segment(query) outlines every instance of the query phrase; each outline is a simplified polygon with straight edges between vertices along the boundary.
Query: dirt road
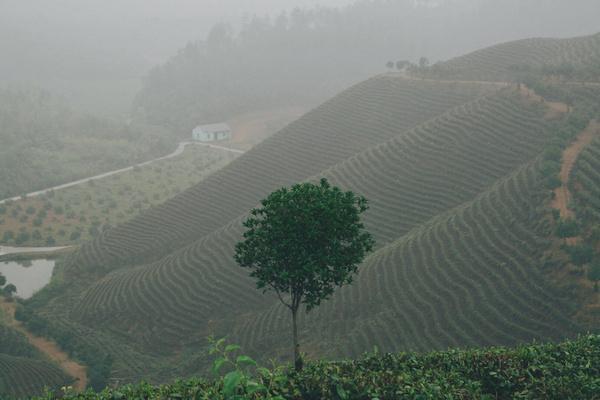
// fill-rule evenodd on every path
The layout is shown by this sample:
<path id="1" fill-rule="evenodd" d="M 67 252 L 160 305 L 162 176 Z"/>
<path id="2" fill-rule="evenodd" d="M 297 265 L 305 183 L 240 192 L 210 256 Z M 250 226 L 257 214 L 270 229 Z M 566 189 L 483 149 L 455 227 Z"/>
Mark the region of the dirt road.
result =
<path id="1" fill-rule="evenodd" d="M 5 323 L 24 334 L 30 344 L 44 354 L 51 360 L 57 363 L 66 373 L 74 378 L 73 388 L 79 392 L 84 391 L 87 385 L 88 380 L 86 367 L 71 359 L 68 354 L 61 350 L 56 343 L 45 338 L 36 336 L 29 332 L 19 321 L 15 320 L 14 316 L 16 304 L 0 299 L 0 307 L 5 317 Z"/>
<path id="2" fill-rule="evenodd" d="M 570 175 L 579 155 L 584 148 L 591 143 L 594 138 L 600 133 L 600 124 L 596 121 L 592 121 L 587 128 L 578 135 L 576 139 L 565 151 L 564 149 L 560 174 L 560 179 L 562 184 L 559 188 L 555 189 L 555 197 L 552 203 L 552 207 L 559 210 L 561 218 L 565 219 L 574 217 L 574 212 L 567 207 L 571 198 L 571 194 L 568 187 Z"/>
<path id="3" fill-rule="evenodd" d="M 26 194 L 27 197 L 34 197 L 42 195 L 52 191 L 66 188 L 84 183 L 90 180 L 99 179 L 129 171 L 137 167 L 142 167 L 155 162 L 175 157 L 183 153 L 186 146 L 191 145 L 197 145 L 240 154 L 245 151 L 207 143 L 185 141 L 179 143 L 176 149 L 170 154 L 147 161 L 116 170 L 111 171 L 93 176 L 84 178 L 74 181 Z M 19 200 L 22 196 L 16 196 L 11 198 L 0 200 L 0 205 L 10 200 L 15 201 Z"/>

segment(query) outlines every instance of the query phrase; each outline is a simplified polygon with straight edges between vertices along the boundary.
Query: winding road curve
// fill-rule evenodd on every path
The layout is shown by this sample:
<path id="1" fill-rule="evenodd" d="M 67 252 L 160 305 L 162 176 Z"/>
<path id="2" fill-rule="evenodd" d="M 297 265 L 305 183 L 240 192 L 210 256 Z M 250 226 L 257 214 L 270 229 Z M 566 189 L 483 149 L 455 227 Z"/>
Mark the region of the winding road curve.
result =
<path id="1" fill-rule="evenodd" d="M 206 143 L 187 141 L 179 143 L 175 151 L 167 155 L 127 167 L 115 170 L 89 177 L 84 178 L 74 181 L 26 194 L 26 197 L 34 197 L 42 195 L 52 191 L 66 188 L 81 184 L 91 180 L 103 178 L 131 170 L 136 167 L 141 167 L 159 161 L 175 157 L 183 153 L 186 146 L 191 145 L 197 145 L 240 154 L 244 153 L 244 151 L 217 145 Z M 16 196 L 6 199 L 0 200 L 0 205 L 9 201 L 15 201 L 21 199 L 21 196 Z"/>

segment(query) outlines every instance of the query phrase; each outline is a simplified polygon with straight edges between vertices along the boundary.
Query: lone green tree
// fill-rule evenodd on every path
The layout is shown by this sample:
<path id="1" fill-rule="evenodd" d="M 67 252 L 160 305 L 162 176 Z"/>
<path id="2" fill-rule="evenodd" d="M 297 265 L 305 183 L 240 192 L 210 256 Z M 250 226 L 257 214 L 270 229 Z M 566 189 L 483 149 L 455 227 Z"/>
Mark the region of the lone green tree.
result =
<path id="1" fill-rule="evenodd" d="M 301 304 L 305 305 L 307 313 L 332 295 L 336 287 L 351 283 L 359 264 L 373 247 L 374 239 L 361 222 L 360 215 L 368 209 L 367 200 L 363 197 L 330 185 L 326 179 L 321 179 L 320 184 L 303 183 L 275 191 L 261 202 L 262 207 L 253 209 L 243 224 L 246 229 L 244 239 L 235 246 L 235 258 L 240 266 L 252 269 L 250 276 L 256 278 L 258 289 L 275 292 L 282 303 L 291 311 L 292 319 L 294 364 L 297 371 L 303 368 L 297 330 L 297 314 Z"/>

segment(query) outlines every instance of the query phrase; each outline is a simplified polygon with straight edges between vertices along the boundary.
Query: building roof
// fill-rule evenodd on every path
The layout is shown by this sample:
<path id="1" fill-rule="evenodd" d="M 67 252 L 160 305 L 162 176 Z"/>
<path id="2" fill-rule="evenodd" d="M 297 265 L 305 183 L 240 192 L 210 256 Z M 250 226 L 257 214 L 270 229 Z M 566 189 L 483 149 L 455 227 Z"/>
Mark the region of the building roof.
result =
<path id="1" fill-rule="evenodd" d="M 200 125 L 195 128 L 195 129 L 199 129 L 203 131 L 204 132 L 214 132 L 229 131 L 231 130 L 228 124 L 224 123 L 216 123 L 214 124 Z"/>

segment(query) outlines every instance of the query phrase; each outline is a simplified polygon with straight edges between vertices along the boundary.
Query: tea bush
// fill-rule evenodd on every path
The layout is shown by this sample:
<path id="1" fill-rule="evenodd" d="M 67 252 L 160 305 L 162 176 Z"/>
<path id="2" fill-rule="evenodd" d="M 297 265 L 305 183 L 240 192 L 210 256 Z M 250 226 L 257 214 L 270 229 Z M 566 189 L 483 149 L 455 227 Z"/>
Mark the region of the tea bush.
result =
<path id="1" fill-rule="evenodd" d="M 271 370 L 254 366 L 254 362 L 245 356 L 231 356 L 239 348 L 231 345 L 218 351 L 215 370 L 220 370 L 224 364 L 230 364 L 231 370 L 224 377 L 212 380 L 195 378 L 158 386 L 142 383 L 96 392 L 91 391 L 81 394 L 70 393 L 68 388 L 60 395 L 67 400 L 182 399 L 333 399 L 337 400 L 436 399 L 598 399 L 600 394 L 600 335 L 590 335 L 557 344 L 541 344 L 525 345 L 515 348 L 493 348 L 460 350 L 426 353 L 371 354 L 360 360 L 331 362 L 327 361 L 308 362 L 300 374 L 283 367 Z M 50 393 L 35 400 L 53 400 L 58 396 Z"/>

